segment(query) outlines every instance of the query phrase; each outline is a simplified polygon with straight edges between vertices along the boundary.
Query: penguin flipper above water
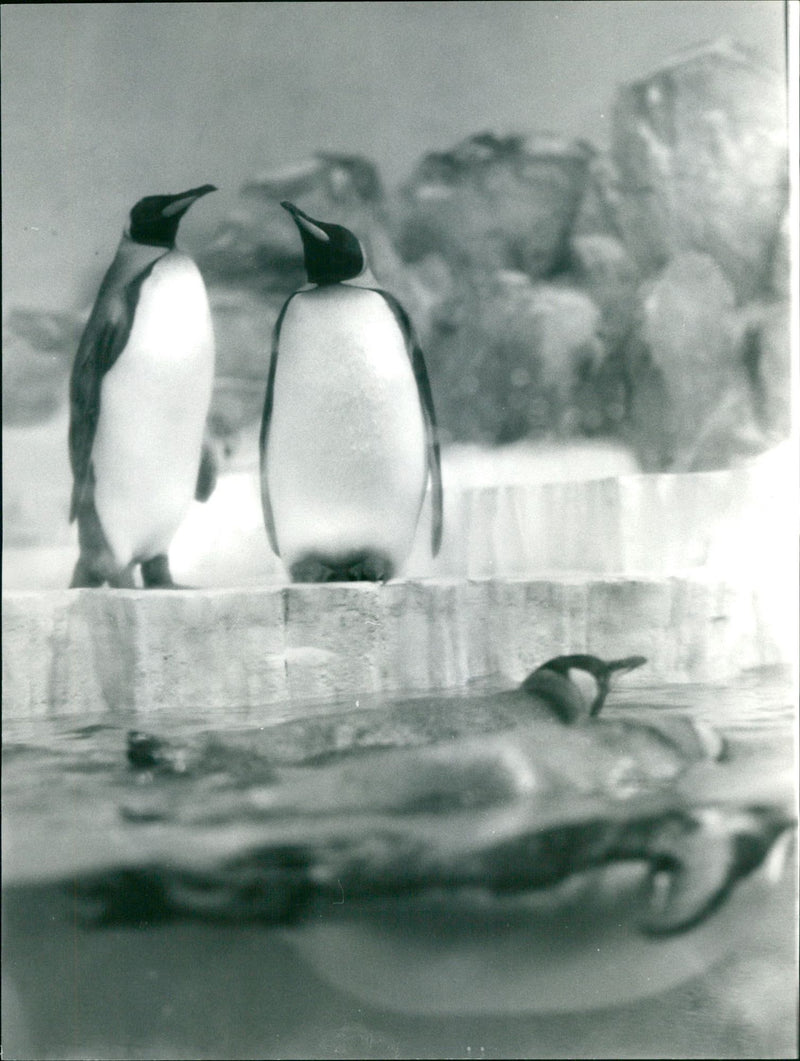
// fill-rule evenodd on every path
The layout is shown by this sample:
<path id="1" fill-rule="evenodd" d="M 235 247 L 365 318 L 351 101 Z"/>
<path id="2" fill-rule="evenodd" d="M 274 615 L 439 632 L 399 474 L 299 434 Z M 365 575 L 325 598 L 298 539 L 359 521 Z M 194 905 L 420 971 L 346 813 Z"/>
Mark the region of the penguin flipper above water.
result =
<path id="1" fill-rule="evenodd" d="M 425 423 L 428 465 L 431 483 L 432 499 L 432 520 L 431 543 L 433 556 L 437 555 L 441 545 L 443 521 L 443 496 L 440 448 L 437 436 L 437 423 L 431 388 L 423 352 L 419 343 L 411 320 L 399 301 L 387 291 L 379 288 L 373 288 L 386 302 L 393 312 L 404 335 L 417 385 Z"/>

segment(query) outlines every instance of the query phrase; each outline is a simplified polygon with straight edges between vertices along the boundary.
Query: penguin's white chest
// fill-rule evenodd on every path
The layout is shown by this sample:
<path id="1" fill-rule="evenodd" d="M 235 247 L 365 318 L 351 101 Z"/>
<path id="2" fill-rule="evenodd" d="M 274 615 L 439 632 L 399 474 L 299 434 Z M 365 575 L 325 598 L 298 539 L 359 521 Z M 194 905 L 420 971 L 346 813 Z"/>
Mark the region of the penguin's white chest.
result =
<path id="1" fill-rule="evenodd" d="M 310 553 L 338 556 L 361 549 L 386 553 L 399 566 L 410 552 L 427 480 L 426 432 L 421 405 L 403 334 L 387 302 L 378 293 L 344 285 L 332 285 L 297 294 L 289 305 L 281 327 L 263 489 L 268 490 L 281 557 L 287 566 Z"/>
<path id="2" fill-rule="evenodd" d="M 102 382 L 99 420 L 92 453 L 95 482 L 95 506 L 108 541 L 119 563 L 145 559 L 166 551 L 194 496 L 205 422 L 211 398 L 214 372 L 214 343 L 212 322 L 204 282 L 192 259 L 174 250 L 159 260 L 142 286 L 127 345 Z"/>

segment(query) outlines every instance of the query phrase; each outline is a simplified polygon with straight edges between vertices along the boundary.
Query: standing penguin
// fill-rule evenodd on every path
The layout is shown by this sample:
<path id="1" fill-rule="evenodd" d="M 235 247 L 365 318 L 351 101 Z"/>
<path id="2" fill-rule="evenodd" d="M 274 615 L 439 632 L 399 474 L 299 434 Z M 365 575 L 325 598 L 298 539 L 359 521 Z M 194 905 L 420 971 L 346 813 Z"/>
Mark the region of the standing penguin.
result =
<path id="1" fill-rule="evenodd" d="M 262 504 L 269 542 L 296 582 L 387 580 L 397 572 L 410 553 L 429 475 L 432 495 L 432 553 L 439 552 L 442 530 L 442 485 L 434 406 L 424 358 L 409 319 L 399 302 L 376 284 L 358 238 L 343 226 L 314 220 L 291 203 L 282 203 L 299 227 L 309 283 L 287 299 L 275 325 L 269 374 L 260 435 Z"/>
<path id="2" fill-rule="evenodd" d="M 193 260 L 174 246 L 180 219 L 198 199 L 217 188 L 208 184 L 178 194 L 149 196 L 135 203 L 114 259 L 103 280 L 75 358 L 70 385 L 69 449 L 74 481 L 69 521 L 78 520 L 80 555 L 73 573 L 72 587 L 102 586 L 132 587 L 134 566 L 140 563 L 144 586 L 173 586 L 167 555 L 171 541 L 194 497 L 205 501 L 215 486 L 214 458 L 203 436 L 213 385 L 215 352 L 212 322 L 204 282 Z"/>

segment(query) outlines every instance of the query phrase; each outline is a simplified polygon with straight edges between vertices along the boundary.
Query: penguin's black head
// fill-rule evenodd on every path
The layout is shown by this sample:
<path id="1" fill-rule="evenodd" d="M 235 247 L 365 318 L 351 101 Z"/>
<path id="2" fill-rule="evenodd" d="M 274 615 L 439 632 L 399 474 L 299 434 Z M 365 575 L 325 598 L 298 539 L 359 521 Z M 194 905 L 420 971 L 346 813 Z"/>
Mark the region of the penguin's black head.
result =
<path id="1" fill-rule="evenodd" d="M 146 197 L 137 202 L 130 212 L 128 234 L 133 241 L 143 244 L 173 248 L 181 218 L 197 199 L 217 189 L 211 183 L 172 195 L 158 195 Z"/>
<path id="2" fill-rule="evenodd" d="M 314 220 L 290 202 L 284 201 L 280 205 L 292 215 L 300 232 L 303 245 L 305 266 L 309 282 L 320 285 L 332 284 L 354 278 L 361 273 L 365 265 L 365 257 L 359 241 L 355 235 L 343 226 Z"/>
<path id="3" fill-rule="evenodd" d="M 530 674 L 520 687 L 526 692 L 544 699 L 562 721 L 571 722 L 582 716 L 595 717 L 601 710 L 609 690 L 612 675 L 633 670 L 647 662 L 646 657 L 634 656 L 607 662 L 588 654 L 574 654 L 553 658 Z"/>

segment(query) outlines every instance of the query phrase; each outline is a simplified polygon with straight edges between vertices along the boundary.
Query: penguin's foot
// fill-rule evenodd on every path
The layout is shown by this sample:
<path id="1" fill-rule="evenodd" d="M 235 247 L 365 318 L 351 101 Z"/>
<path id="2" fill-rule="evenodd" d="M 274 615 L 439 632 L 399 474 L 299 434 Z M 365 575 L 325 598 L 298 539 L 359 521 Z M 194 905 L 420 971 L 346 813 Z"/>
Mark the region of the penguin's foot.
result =
<path id="1" fill-rule="evenodd" d="M 295 563 L 290 567 L 290 574 L 293 582 L 302 583 L 322 583 L 336 580 L 333 568 L 314 557 L 309 557 Z"/>
<path id="2" fill-rule="evenodd" d="M 109 545 L 95 506 L 93 497 L 91 493 L 82 500 L 77 514 L 78 524 L 79 558 L 74 570 L 70 588 L 95 588 L 107 584 L 113 588 L 135 588 L 134 573 L 134 563 L 130 562 L 122 566 Z"/>
<path id="3" fill-rule="evenodd" d="M 69 588 L 96 588 L 102 586 L 106 581 L 106 577 L 93 569 L 83 558 L 79 558 L 75 566 Z"/>
<path id="4" fill-rule="evenodd" d="M 113 588 L 131 589 L 136 588 L 136 584 L 133 571 L 134 565 L 131 564 L 126 567 L 109 578 L 109 586 Z"/>
<path id="5" fill-rule="evenodd" d="M 347 579 L 354 581 L 360 581 L 383 582 L 388 580 L 393 576 L 394 566 L 389 559 L 379 554 L 366 554 L 347 567 Z"/>
<path id="6" fill-rule="evenodd" d="M 142 580 L 145 588 L 164 588 L 181 589 L 190 588 L 175 583 L 172 577 L 167 554 L 160 554 L 141 563 Z"/>
<path id="7" fill-rule="evenodd" d="M 391 560 L 382 554 L 365 552 L 341 557 L 321 557 L 317 555 L 307 556 L 293 564 L 290 569 L 292 581 L 301 583 L 344 582 L 358 581 L 383 582 L 394 576 L 394 566 Z"/>
<path id="8" fill-rule="evenodd" d="M 120 569 L 101 563 L 92 563 L 84 557 L 80 557 L 75 566 L 69 588 L 99 588 L 106 584 L 113 588 L 135 588 L 133 573 L 133 564 Z"/>

